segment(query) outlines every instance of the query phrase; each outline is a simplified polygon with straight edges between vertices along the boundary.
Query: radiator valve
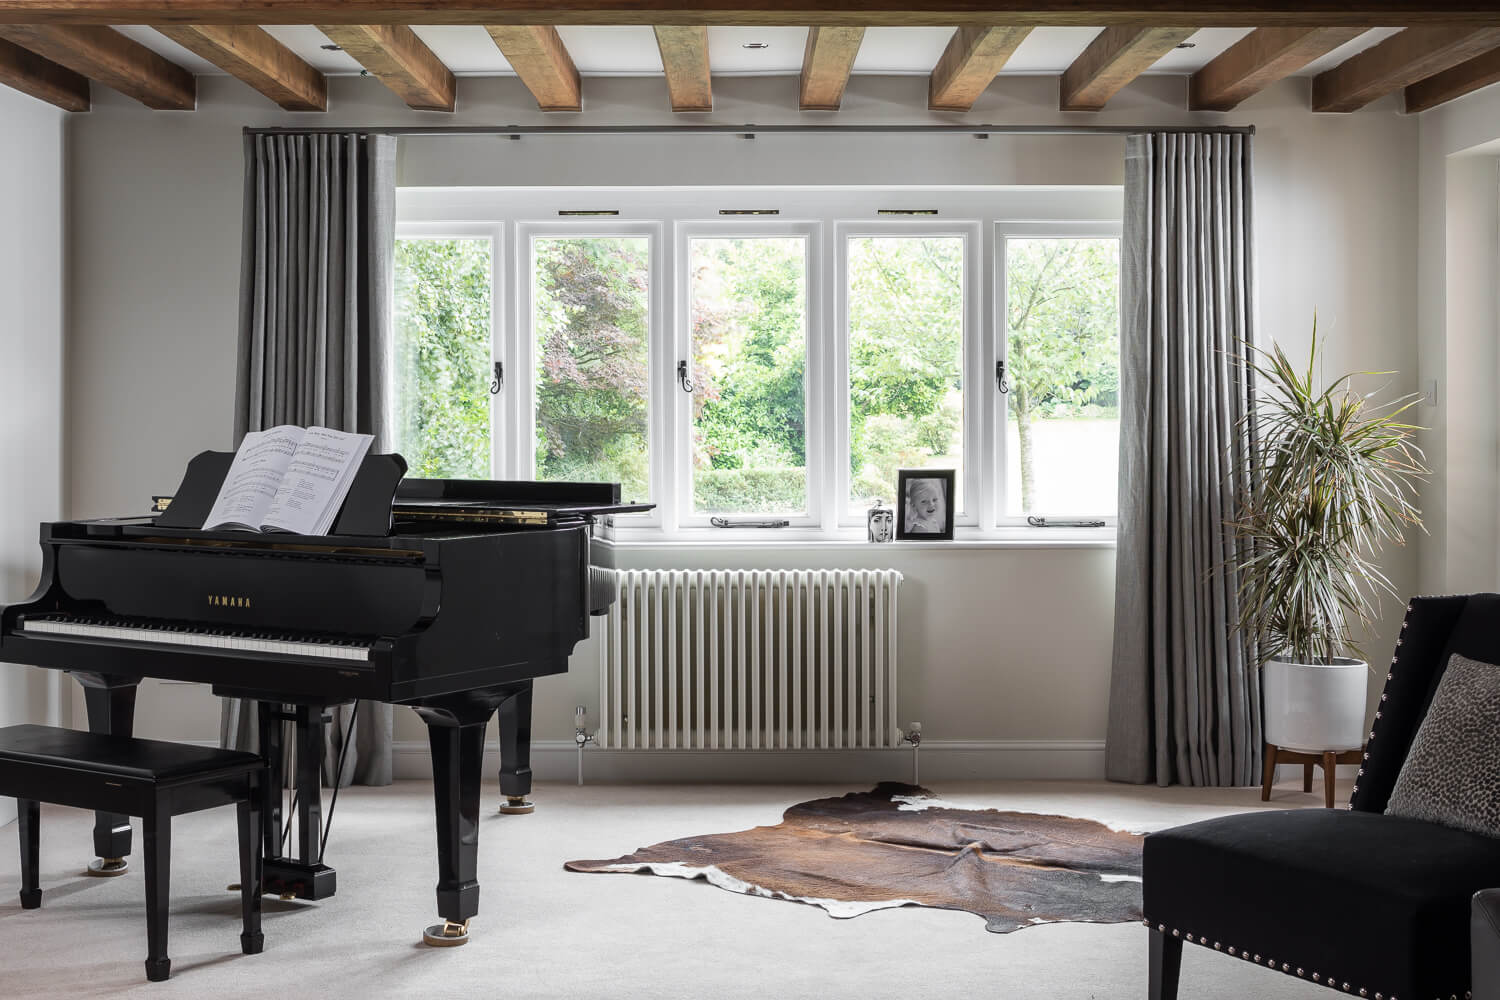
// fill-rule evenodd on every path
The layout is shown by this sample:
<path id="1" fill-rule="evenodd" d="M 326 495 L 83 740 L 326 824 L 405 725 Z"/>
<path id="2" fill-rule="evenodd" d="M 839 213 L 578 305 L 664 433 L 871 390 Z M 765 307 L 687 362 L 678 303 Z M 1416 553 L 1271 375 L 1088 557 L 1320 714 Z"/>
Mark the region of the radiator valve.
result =
<path id="1" fill-rule="evenodd" d="M 921 742 L 921 730 L 922 726 L 920 722 L 912 722 L 908 731 L 903 734 L 903 741 L 915 747 L 919 746 Z"/>
<path id="2" fill-rule="evenodd" d="M 586 706 L 575 706 L 575 742 L 577 751 L 577 782 L 578 786 L 583 786 L 583 750 L 588 744 L 593 743 L 597 744 L 596 734 L 589 734 L 586 728 L 587 718 Z"/>
<path id="3" fill-rule="evenodd" d="M 586 729 L 587 715 L 586 706 L 576 706 L 575 711 L 575 743 L 580 750 L 590 743 L 597 743 L 596 734 L 589 734 Z"/>

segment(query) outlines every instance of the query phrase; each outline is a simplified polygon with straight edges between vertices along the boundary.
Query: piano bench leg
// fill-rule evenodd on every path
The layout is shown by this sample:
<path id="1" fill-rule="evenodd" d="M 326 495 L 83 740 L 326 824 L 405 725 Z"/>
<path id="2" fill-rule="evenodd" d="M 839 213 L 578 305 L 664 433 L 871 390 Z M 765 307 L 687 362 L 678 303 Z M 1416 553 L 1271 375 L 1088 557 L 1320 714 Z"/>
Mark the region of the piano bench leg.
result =
<path id="1" fill-rule="evenodd" d="M 170 977 L 170 960 L 168 956 L 168 923 L 170 888 L 171 813 L 159 801 L 149 816 L 145 817 L 143 824 L 145 852 L 145 879 L 147 922 L 148 956 L 145 965 L 148 980 L 154 982 L 164 981 Z"/>
<path id="2" fill-rule="evenodd" d="M 22 885 L 19 895 L 23 909 L 36 909 L 40 907 L 42 892 L 39 886 L 39 834 L 40 804 L 38 800 L 18 799 L 18 829 L 21 853 Z"/>

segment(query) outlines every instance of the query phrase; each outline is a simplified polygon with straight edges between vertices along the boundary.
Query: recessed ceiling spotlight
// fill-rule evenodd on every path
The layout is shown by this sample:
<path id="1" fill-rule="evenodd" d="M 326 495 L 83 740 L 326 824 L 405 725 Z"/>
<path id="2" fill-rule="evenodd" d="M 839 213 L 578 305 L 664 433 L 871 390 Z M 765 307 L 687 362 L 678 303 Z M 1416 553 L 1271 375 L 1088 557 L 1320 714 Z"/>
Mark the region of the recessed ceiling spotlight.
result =
<path id="1" fill-rule="evenodd" d="M 1177 44 L 1175 47 L 1178 49 L 1190 49 L 1196 47 L 1196 42 L 1186 41 Z"/>
<path id="2" fill-rule="evenodd" d="M 327 51 L 342 51 L 343 47 L 339 44 L 322 44 L 320 48 Z"/>
<path id="3" fill-rule="evenodd" d="M 742 43 L 742 48 L 755 50 L 766 49 L 770 47 L 769 43 L 761 41 L 754 41 Z"/>

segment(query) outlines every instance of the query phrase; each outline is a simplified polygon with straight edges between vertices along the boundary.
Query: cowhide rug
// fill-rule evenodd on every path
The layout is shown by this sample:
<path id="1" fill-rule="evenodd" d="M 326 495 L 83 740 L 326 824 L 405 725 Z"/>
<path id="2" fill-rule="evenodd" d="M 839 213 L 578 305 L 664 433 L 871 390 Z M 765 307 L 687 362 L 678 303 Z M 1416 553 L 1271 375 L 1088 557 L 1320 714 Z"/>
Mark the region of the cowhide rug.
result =
<path id="1" fill-rule="evenodd" d="M 658 844 L 612 860 L 567 862 L 566 869 L 579 872 L 644 872 L 706 881 L 730 891 L 815 904 L 839 919 L 889 907 L 912 905 L 965 910 L 985 917 L 988 931 L 1004 934 L 1032 924 L 1062 921 L 1111 923 L 1141 920 L 1141 837 L 1085 819 L 1010 811 L 957 809 L 944 804 L 923 787 L 884 782 L 871 791 L 811 801 L 789 807 L 779 825 L 731 833 L 690 837 Z"/>

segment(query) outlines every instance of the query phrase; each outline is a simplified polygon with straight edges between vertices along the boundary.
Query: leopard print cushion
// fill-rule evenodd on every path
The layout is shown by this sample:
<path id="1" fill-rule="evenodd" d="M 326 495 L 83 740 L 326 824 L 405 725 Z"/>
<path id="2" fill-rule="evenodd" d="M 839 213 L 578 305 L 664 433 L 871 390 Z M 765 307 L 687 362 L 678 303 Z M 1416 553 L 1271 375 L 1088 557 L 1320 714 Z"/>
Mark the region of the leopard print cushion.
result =
<path id="1" fill-rule="evenodd" d="M 1500 666 L 1475 661 L 1453 653 L 1396 781 L 1385 813 L 1415 818 L 1500 838 L 1500 691 Z"/>

